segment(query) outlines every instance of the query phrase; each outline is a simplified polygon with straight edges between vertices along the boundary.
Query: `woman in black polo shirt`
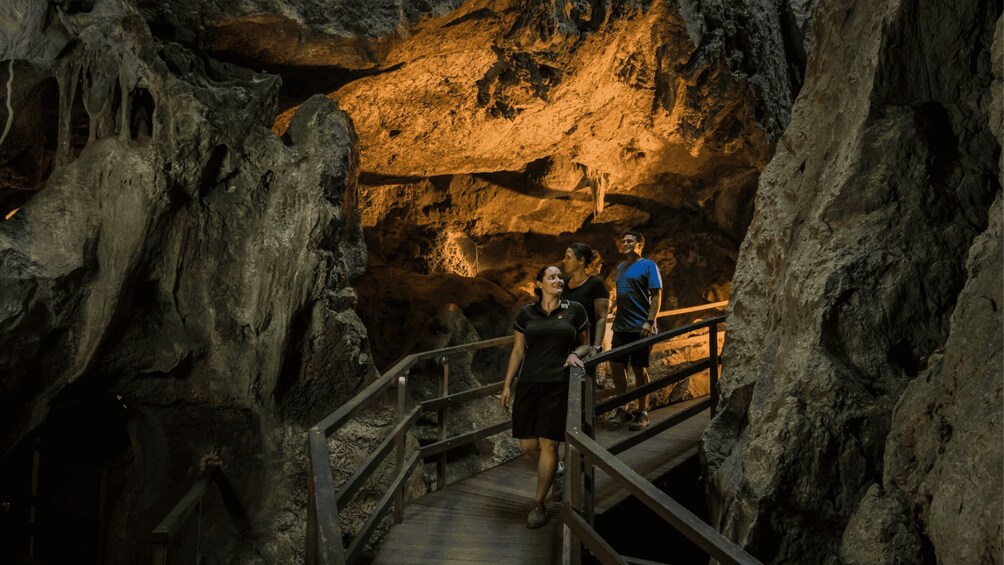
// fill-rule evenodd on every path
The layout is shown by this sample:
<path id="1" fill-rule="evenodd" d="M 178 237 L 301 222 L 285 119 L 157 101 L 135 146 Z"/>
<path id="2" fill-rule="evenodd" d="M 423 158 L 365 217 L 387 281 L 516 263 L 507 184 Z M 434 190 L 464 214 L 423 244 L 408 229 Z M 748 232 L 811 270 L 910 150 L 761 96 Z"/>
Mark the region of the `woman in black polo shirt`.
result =
<path id="1" fill-rule="evenodd" d="M 527 528 L 541 527 L 548 519 L 543 505 L 557 469 L 557 449 L 564 436 L 567 407 L 569 366 L 583 367 L 581 358 L 589 352 L 588 332 L 589 324 L 586 311 L 580 304 L 561 299 L 563 284 L 560 268 L 549 265 L 538 272 L 534 291 L 539 300 L 522 308 L 516 318 L 514 335 L 515 339 L 500 401 L 508 409 L 513 379 L 519 374 L 519 384 L 513 407 L 513 437 L 520 439 L 522 451 L 537 460 L 537 484 L 534 504 L 527 517 Z"/>
<path id="2" fill-rule="evenodd" d="M 588 274 L 592 270 L 599 267 L 600 255 L 589 246 L 583 243 L 572 243 L 566 250 L 563 260 L 563 270 L 568 279 L 563 290 L 562 298 L 579 303 L 585 308 L 590 324 L 590 335 L 591 353 L 601 353 L 605 335 L 606 319 L 608 314 L 610 293 L 603 279 L 598 276 Z M 590 374 L 595 374 L 595 365 Z"/>

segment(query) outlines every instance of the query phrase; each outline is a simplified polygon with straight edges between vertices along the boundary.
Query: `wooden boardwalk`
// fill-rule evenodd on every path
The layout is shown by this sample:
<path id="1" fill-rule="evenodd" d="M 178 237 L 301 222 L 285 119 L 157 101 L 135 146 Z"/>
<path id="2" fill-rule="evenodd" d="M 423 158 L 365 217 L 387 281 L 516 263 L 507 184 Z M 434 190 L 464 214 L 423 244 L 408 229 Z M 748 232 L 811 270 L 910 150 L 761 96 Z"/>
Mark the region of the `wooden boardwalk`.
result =
<path id="1" fill-rule="evenodd" d="M 555 502 L 548 502 L 549 522 L 540 529 L 530 530 L 525 527 L 525 518 L 531 504 L 536 481 L 535 466 L 528 457 L 520 457 L 512 461 L 450 484 L 444 490 L 428 494 L 412 502 L 406 509 L 404 522 L 391 528 L 371 563 L 382 565 L 478 564 L 505 564 L 550 565 L 561 561 L 561 522 L 557 517 L 560 506 Z M 648 479 L 655 480 L 696 453 L 699 439 L 708 423 L 709 413 L 705 411 L 620 454 L 619 458 Z M 596 469 L 596 513 L 601 514 L 626 498 L 629 494 L 615 487 L 605 473 Z M 654 424 L 700 401 L 690 401 L 649 412 Z M 611 432 L 600 426 L 597 439 L 603 445 L 608 445 L 633 433 L 626 429 Z"/>

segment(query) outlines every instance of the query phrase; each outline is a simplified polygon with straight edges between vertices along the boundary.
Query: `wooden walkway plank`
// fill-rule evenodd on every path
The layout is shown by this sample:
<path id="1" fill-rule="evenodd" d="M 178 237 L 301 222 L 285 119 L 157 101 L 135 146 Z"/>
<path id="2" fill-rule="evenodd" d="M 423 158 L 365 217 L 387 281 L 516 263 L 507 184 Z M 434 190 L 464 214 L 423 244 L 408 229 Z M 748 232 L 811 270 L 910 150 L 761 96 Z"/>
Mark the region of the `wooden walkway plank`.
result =
<path id="1" fill-rule="evenodd" d="M 446 489 L 428 494 L 410 503 L 406 509 L 404 522 L 391 528 L 373 559 L 372 565 L 452 565 L 477 564 L 548 565 L 560 562 L 562 534 L 558 503 L 548 503 L 549 522 L 540 529 L 530 530 L 525 527 L 525 517 L 530 508 L 536 483 L 536 466 L 528 457 L 519 458 L 448 485 Z M 708 411 L 704 412 L 620 454 L 619 458 L 650 481 L 661 477 L 696 453 L 699 440 L 709 420 Z M 596 473 L 596 507 L 598 515 L 628 498 L 628 493 L 614 484 L 601 470 Z M 653 422 L 661 421 L 701 400 L 694 400 L 649 412 Z M 631 434 L 627 429 L 612 431 L 598 426 L 597 441 L 603 445 L 609 445 Z"/>

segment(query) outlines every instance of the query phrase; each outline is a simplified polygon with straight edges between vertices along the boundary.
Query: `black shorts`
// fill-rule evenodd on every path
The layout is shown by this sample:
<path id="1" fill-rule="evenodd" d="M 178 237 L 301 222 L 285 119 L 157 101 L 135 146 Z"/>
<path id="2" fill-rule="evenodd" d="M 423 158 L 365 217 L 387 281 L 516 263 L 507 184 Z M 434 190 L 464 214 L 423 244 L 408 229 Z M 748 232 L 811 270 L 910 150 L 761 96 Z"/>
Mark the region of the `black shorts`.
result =
<path id="1" fill-rule="evenodd" d="M 651 349 L 651 345 L 631 352 L 626 354 L 611 358 L 610 362 L 614 363 L 627 364 L 629 360 L 632 367 L 642 367 L 647 368 L 649 365 L 649 360 Z M 642 339 L 641 333 L 614 332 L 612 340 L 612 348 L 616 348 Z"/>
<path id="2" fill-rule="evenodd" d="M 569 385 L 567 380 L 559 383 L 536 383 L 517 382 L 512 417 L 513 424 L 512 433 L 514 438 L 522 439 L 545 438 L 563 442 L 565 433 Z"/>

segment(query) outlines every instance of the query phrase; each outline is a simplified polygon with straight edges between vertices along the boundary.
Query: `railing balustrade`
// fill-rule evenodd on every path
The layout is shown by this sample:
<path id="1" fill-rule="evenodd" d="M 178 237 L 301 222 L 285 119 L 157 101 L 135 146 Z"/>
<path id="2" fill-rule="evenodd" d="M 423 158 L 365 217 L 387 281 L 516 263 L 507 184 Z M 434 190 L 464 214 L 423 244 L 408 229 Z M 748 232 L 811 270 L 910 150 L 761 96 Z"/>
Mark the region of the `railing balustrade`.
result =
<path id="1" fill-rule="evenodd" d="M 246 526 L 247 520 L 244 509 L 228 480 L 218 465 L 209 465 L 193 485 L 153 531 L 153 565 L 167 565 L 170 546 L 172 541 L 194 513 L 199 522 L 196 527 L 195 555 L 182 556 L 184 562 L 202 563 L 203 559 L 200 544 L 200 537 L 203 499 L 213 484 L 218 488 L 226 508 L 232 517 L 242 526 Z"/>
<path id="2" fill-rule="evenodd" d="M 513 343 L 513 336 L 508 336 L 409 355 L 403 359 L 344 405 L 309 430 L 310 463 L 308 481 L 308 516 L 306 550 L 306 561 L 310 564 L 339 565 L 355 562 L 384 517 L 392 508 L 395 523 L 400 523 L 404 516 L 405 498 L 404 491 L 407 480 L 424 459 L 436 456 L 437 468 L 436 489 L 444 488 L 447 478 L 446 455 L 449 450 L 464 446 L 511 428 L 511 420 L 454 437 L 447 437 L 447 409 L 461 403 L 495 394 L 503 388 L 501 382 L 449 395 L 449 357 L 488 348 L 508 346 Z M 392 432 L 345 482 L 339 491 L 335 489 L 327 440 L 354 415 L 378 402 L 392 386 L 397 386 L 397 424 Z M 395 477 L 387 491 L 348 546 L 344 547 L 338 521 L 338 509 L 345 508 L 364 483 L 394 450 L 395 456 Z M 443 367 L 443 374 L 440 384 L 440 396 L 420 403 L 408 409 L 407 385 L 409 372 L 419 361 L 437 358 Z M 422 414 L 431 411 L 438 412 L 439 418 L 436 442 L 422 447 L 406 459 L 405 439 L 407 433 Z"/>
<path id="3" fill-rule="evenodd" d="M 453 394 L 449 394 L 450 356 L 512 344 L 513 336 L 499 338 L 409 355 L 333 413 L 309 429 L 308 521 L 306 547 L 308 564 L 341 565 L 355 561 L 385 515 L 393 508 L 395 524 L 403 521 L 406 482 L 423 460 L 436 458 L 436 490 L 445 488 L 447 481 L 446 452 L 510 429 L 511 420 L 448 438 L 447 410 L 451 407 L 500 392 L 504 384 L 500 382 Z M 605 470 L 618 485 L 630 492 L 670 524 L 723 563 L 759 563 L 617 459 L 615 455 L 710 407 L 713 413 L 717 396 L 718 354 L 717 331 L 725 316 L 718 317 L 663 332 L 590 358 L 585 363 L 587 368 L 629 352 L 708 327 L 709 355 L 707 359 L 596 405 L 594 383 L 581 369 L 572 370 L 566 438 L 566 484 L 562 506 L 564 562 L 573 565 L 581 563 L 583 546 L 605 563 L 626 563 L 629 559 L 619 555 L 594 531 L 595 466 Z M 596 416 L 699 373 L 710 371 L 711 397 L 605 449 L 594 441 Z M 380 400 L 392 386 L 397 386 L 397 424 L 391 433 L 337 491 L 334 485 L 327 439 L 356 414 Z M 395 453 L 395 479 L 348 547 L 344 547 L 338 524 L 338 510 L 345 507 L 393 449 Z M 408 372 L 418 361 L 437 358 L 443 370 L 438 397 L 421 402 L 409 410 L 407 403 Z M 425 411 L 439 414 L 436 442 L 422 447 L 406 460 L 405 445 L 406 434 Z M 659 314 L 669 315 L 721 307 L 723 302 Z"/>
<path id="4" fill-rule="evenodd" d="M 624 564 L 634 560 L 618 554 L 595 530 L 592 495 L 594 488 L 594 466 L 603 469 L 612 480 L 648 507 L 671 526 L 721 563 L 754 564 L 758 561 L 618 459 L 616 455 L 709 408 L 714 412 L 717 400 L 718 351 L 717 326 L 724 323 L 725 317 L 720 316 L 651 336 L 591 358 L 585 362 L 585 368 L 571 370 L 566 428 L 565 491 L 568 495 L 562 501 L 562 518 L 565 528 L 563 563 L 570 565 L 580 565 L 583 545 L 604 564 Z M 596 405 L 588 397 L 595 385 L 586 370 L 611 358 L 705 328 L 708 332 L 709 356 L 706 360 Z M 709 370 L 711 393 L 709 398 L 606 448 L 595 442 L 592 423 L 596 416 L 705 370 Z"/>

